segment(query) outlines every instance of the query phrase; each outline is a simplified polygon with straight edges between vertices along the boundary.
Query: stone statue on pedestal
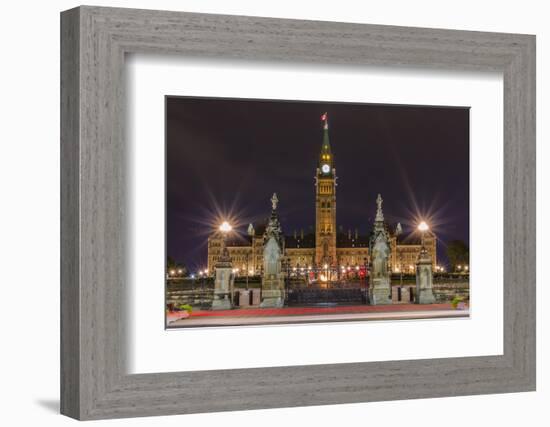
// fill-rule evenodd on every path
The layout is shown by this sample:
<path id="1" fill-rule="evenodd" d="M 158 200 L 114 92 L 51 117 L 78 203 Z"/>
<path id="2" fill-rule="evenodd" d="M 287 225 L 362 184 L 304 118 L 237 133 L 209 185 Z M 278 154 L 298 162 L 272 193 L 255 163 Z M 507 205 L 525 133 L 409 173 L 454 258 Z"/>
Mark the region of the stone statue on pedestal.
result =
<path id="1" fill-rule="evenodd" d="M 416 293 L 415 302 L 419 304 L 431 304 L 436 302 L 433 293 L 433 281 L 432 260 L 430 255 L 423 244 L 416 265 Z"/>
<path id="2" fill-rule="evenodd" d="M 374 227 L 369 246 L 369 251 L 371 255 L 370 260 L 371 267 L 370 276 L 369 299 L 371 304 L 378 305 L 391 304 L 391 287 L 390 274 L 388 266 L 388 261 L 390 254 L 390 248 L 389 237 L 384 224 L 384 218 L 382 208 L 382 199 L 380 193 L 377 198 L 377 211 L 374 224 Z"/>
<path id="3" fill-rule="evenodd" d="M 224 310 L 233 308 L 231 297 L 233 291 L 234 279 L 232 261 L 226 246 L 224 237 L 222 240 L 222 254 L 215 266 L 215 279 L 214 298 L 212 304 L 212 310 Z"/>
<path id="4" fill-rule="evenodd" d="M 282 307 L 284 304 L 284 275 L 282 271 L 282 258 L 284 251 L 284 239 L 276 210 L 278 202 L 277 194 L 273 194 L 272 201 L 272 210 L 270 218 L 264 234 L 264 244 L 263 248 L 264 260 L 262 282 L 262 301 L 259 307 Z"/>

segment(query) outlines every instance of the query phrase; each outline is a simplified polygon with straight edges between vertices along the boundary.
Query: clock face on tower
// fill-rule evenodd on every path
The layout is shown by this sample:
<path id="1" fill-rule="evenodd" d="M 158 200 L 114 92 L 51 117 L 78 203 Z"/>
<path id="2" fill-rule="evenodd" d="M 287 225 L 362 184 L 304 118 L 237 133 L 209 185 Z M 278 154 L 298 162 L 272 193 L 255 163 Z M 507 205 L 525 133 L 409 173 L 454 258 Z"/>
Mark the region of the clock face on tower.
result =
<path id="1" fill-rule="evenodd" d="M 321 168 L 321 169 L 323 173 L 328 174 L 330 171 L 330 166 L 327 164 L 323 164 Z"/>

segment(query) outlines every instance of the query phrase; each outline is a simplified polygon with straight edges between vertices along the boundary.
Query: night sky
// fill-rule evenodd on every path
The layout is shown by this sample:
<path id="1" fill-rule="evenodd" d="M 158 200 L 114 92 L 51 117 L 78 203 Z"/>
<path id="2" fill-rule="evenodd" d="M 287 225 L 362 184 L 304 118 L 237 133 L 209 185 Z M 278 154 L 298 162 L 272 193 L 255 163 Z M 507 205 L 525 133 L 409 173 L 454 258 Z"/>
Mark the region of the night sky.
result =
<path id="1" fill-rule="evenodd" d="M 314 179 L 322 138 L 321 114 L 328 111 L 330 140 L 337 174 L 337 224 L 346 232 L 358 228 L 361 235 L 371 231 L 376 208 L 376 195 L 381 192 L 385 217 L 388 223 L 401 222 L 406 236 L 411 232 L 419 219 L 426 219 L 438 236 L 438 258 L 445 264 L 445 243 L 457 238 L 469 244 L 469 108 L 313 102 L 292 102 L 203 98 L 166 97 L 166 235 L 167 255 L 184 264 L 193 271 L 206 266 L 208 234 L 226 217 L 238 226 L 238 232 L 244 236 L 248 223 L 261 223 L 269 216 L 271 195 L 276 192 L 279 198 L 279 213 L 284 232 L 289 235 L 303 228 L 305 233 L 314 231 L 315 199 Z"/>

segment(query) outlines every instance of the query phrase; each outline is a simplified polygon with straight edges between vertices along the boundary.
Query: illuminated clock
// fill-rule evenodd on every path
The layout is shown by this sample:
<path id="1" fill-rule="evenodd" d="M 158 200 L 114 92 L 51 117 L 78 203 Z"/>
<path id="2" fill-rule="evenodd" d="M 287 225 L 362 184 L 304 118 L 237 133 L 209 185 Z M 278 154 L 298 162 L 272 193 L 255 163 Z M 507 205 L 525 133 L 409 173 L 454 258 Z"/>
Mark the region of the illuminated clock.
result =
<path id="1" fill-rule="evenodd" d="M 321 168 L 322 172 L 326 174 L 330 172 L 330 166 L 327 164 L 323 164 Z"/>

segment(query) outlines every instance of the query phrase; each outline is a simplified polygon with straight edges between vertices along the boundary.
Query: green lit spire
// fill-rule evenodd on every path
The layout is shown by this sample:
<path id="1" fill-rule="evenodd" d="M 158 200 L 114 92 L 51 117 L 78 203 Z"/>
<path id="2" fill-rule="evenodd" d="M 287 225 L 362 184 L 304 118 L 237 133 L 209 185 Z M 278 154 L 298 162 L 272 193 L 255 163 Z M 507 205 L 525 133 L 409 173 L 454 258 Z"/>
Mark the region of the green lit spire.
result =
<path id="1" fill-rule="evenodd" d="M 321 150 L 319 158 L 319 166 L 322 171 L 324 168 L 324 174 L 328 174 L 332 170 L 333 166 L 333 157 L 331 149 L 329 137 L 328 122 L 328 113 L 324 113 L 321 117 L 321 120 L 324 122 L 323 127 L 323 138 Z"/>
<path id="2" fill-rule="evenodd" d="M 329 138 L 328 125 L 328 113 L 325 112 L 321 117 L 322 121 L 324 121 L 323 130 L 323 135 L 322 150 L 322 154 L 331 154 L 331 150 Z"/>

